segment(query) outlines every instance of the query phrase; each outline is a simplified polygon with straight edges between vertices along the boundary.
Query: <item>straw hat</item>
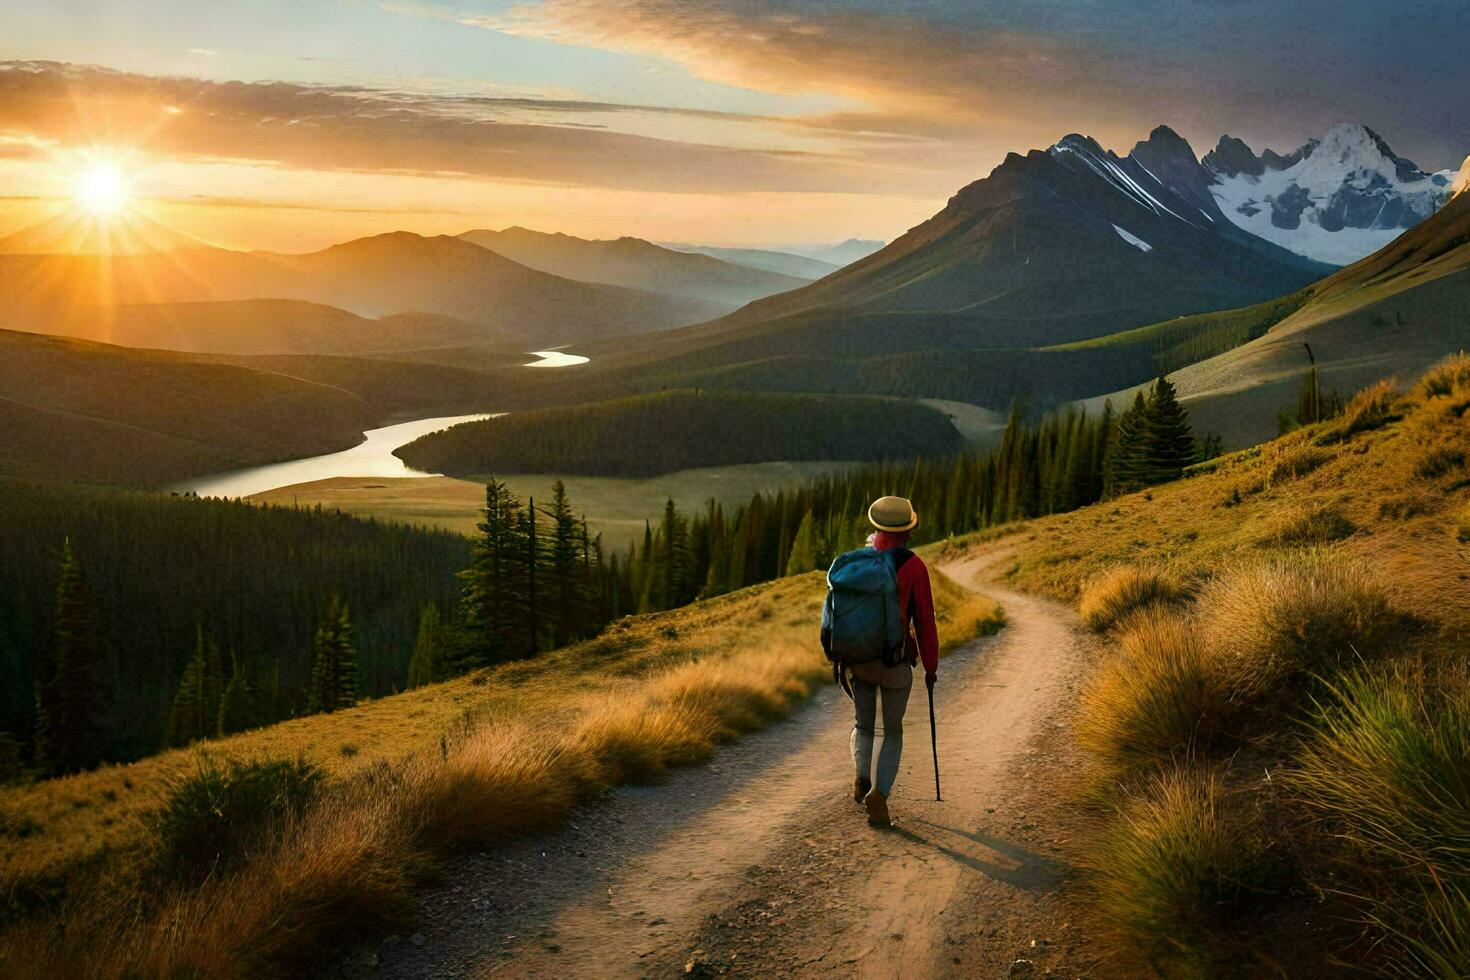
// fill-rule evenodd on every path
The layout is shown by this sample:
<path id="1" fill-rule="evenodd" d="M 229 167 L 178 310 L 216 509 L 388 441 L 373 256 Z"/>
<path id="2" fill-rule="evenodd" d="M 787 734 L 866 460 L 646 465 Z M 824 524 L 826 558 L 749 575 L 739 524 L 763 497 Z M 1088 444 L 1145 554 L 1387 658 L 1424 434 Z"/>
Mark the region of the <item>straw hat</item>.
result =
<path id="1" fill-rule="evenodd" d="M 874 501 L 868 509 L 868 520 L 878 531 L 901 532 L 912 530 L 918 524 L 918 516 L 908 499 L 896 496 L 883 496 Z"/>

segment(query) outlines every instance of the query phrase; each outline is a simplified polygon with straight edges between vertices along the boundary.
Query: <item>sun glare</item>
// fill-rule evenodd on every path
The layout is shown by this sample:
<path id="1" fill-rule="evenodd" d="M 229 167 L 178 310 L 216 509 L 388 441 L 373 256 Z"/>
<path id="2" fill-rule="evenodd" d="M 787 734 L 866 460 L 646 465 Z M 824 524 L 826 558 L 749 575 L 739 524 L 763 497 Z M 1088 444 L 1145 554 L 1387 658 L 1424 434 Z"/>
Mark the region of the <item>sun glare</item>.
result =
<path id="1" fill-rule="evenodd" d="M 115 214 L 122 210 L 129 198 L 129 190 L 125 177 L 115 165 L 104 163 L 97 163 L 90 166 L 78 176 L 75 189 L 75 197 L 79 205 L 94 215 L 107 216 Z"/>

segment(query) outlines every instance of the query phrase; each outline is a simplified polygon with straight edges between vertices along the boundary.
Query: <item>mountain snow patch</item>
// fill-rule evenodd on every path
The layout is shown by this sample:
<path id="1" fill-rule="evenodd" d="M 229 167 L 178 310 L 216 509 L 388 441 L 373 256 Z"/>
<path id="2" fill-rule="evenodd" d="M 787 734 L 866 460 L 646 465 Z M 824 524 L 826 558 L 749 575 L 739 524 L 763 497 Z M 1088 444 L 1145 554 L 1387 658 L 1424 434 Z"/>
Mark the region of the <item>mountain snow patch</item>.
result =
<path id="1" fill-rule="evenodd" d="M 1117 234 L 1125 241 L 1144 252 L 1150 252 L 1154 249 L 1150 244 L 1114 223 L 1112 226 Z"/>
<path id="2" fill-rule="evenodd" d="M 1321 140 L 1312 140 L 1284 158 L 1268 150 L 1258 159 L 1244 143 L 1227 136 L 1206 162 L 1215 178 L 1210 190 L 1225 215 L 1240 228 L 1305 256 L 1344 266 L 1385 246 L 1405 230 L 1432 214 L 1449 197 L 1449 179 L 1444 173 L 1428 174 L 1404 158 L 1398 157 L 1378 135 L 1360 124 L 1337 124 Z"/>

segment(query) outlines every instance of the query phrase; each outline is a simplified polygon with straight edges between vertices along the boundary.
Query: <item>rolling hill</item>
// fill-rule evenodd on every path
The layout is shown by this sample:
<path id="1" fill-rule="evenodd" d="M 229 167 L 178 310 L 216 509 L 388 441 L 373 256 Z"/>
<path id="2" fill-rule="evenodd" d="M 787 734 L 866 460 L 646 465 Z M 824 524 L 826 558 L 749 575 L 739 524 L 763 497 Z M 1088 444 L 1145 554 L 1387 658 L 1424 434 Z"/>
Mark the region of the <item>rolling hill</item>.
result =
<path id="1" fill-rule="evenodd" d="M 819 279 L 841 268 L 838 264 L 788 252 L 765 249 L 709 246 L 665 243 L 664 247 L 681 252 L 701 254 L 735 264 L 807 280 Z"/>
<path id="2" fill-rule="evenodd" d="M 189 475 L 341 449 L 356 444 L 382 414 L 366 401 L 340 388 L 235 365 L 200 362 L 182 354 L 140 350 L 19 332 L 0 331 L 0 475 L 33 479 L 162 486 Z"/>
<path id="3" fill-rule="evenodd" d="M 457 237 L 534 269 L 573 280 L 618 286 L 666 295 L 685 297 L 723 306 L 731 310 L 753 300 L 806 285 L 808 279 L 750 268 L 708 256 L 672 250 L 634 237 L 595 241 L 558 233 L 550 234 L 513 226 L 500 231 L 472 230 Z"/>
<path id="4" fill-rule="evenodd" d="M 332 306 L 300 300 L 278 299 L 247 299 L 201 302 L 132 304 L 116 307 L 111 318 L 111 342 L 132 347 L 231 354 L 365 354 L 465 344 L 496 343 L 495 332 L 478 323 L 433 313 L 397 313 L 371 320 Z"/>
<path id="5" fill-rule="evenodd" d="M 482 327 L 485 339 L 528 347 L 662 329 L 708 319 L 726 308 L 699 300 L 574 281 L 531 269 L 477 246 L 446 236 L 427 238 L 403 231 L 361 239 L 306 254 L 245 253 L 209 247 L 140 254 L 84 255 L 0 255 L 0 328 L 64 334 L 105 341 L 113 339 L 114 306 L 261 299 L 297 300 L 337 307 L 364 318 L 416 312 L 454 318 Z"/>

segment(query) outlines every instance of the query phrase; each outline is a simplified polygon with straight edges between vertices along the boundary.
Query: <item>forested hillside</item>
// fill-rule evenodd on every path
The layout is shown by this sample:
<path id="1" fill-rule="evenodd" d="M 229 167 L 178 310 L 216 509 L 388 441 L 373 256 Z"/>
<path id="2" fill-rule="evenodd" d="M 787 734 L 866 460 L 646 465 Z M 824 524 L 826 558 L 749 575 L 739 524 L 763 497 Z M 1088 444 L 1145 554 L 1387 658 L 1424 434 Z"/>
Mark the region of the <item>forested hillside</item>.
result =
<path id="1" fill-rule="evenodd" d="M 59 626 L 79 635 L 103 667 L 107 759 L 135 759 L 164 745 L 172 701 L 199 646 L 229 674 L 233 660 L 253 688 L 253 717 L 257 725 L 305 710 L 316 634 L 337 595 L 348 610 L 365 694 L 380 695 L 402 688 L 422 609 L 427 602 L 450 606 L 458 589 L 455 574 L 468 563 L 468 543 L 461 536 L 366 521 L 335 514 L 142 493 L 0 482 L 0 712 L 0 731 L 23 736 L 33 728 L 42 659 L 54 650 Z M 81 588 L 59 595 L 64 548 L 69 544 L 80 578 Z M 58 622 L 58 610 L 71 604 L 72 622 Z"/>
<path id="2" fill-rule="evenodd" d="M 416 469 L 453 474 L 557 472 L 622 476 L 646 476 L 698 467 L 776 460 L 872 460 L 944 455 L 958 451 L 963 440 L 946 416 L 932 407 L 911 402 L 871 398 L 695 391 L 676 391 L 600 403 L 527 412 L 461 425 L 420 438 L 395 453 Z"/>

